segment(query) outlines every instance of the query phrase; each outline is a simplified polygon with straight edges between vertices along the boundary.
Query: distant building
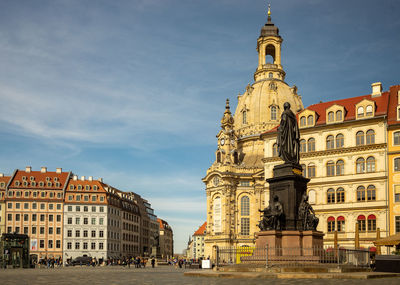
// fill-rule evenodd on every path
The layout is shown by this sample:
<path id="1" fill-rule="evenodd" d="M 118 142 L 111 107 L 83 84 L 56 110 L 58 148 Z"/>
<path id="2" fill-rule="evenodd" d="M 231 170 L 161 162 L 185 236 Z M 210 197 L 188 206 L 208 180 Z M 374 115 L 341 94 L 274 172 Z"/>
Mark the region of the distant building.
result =
<path id="1" fill-rule="evenodd" d="M 159 224 L 159 240 L 160 252 L 161 258 L 166 259 L 172 258 L 174 254 L 173 245 L 173 233 L 172 229 L 167 222 L 163 220 L 158 218 L 157 220 Z"/>
<path id="2" fill-rule="evenodd" d="M 56 258 L 62 256 L 63 224 L 63 215 L 64 195 L 70 175 L 69 171 L 64 173 L 60 167 L 54 172 L 47 171 L 47 167 L 42 167 L 40 171 L 32 171 L 31 167 L 26 167 L 26 170 L 16 170 L 12 176 L 6 191 L 5 199 L 7 220 L 6 221 L 6 229 L 7 233 L 20 233 L 29 235 L 30 239 L 30 254 L 34 255 L 38 258 L 54 257 Z"/>
<path id="3" fill-rule="evenodd" d="M 0 174 L 0 236 L 2 233 L 6 233 L 6 209 L 5 200 L 6 188 L 9 181 L 11 177 L 9 176 L 4 176 L 4 174 Z"/>
<path id="4" fill-rule="evenodd" d="M 192 258 L 195 259 L 206 258 L 205 253 L 205 247 L 204 240 L 206 235 L 206 231 L 207 221 L 196 230 L 192 237 L 192 244 L 193 242 L 192 249 Z"/>
<path id="5" fill-rule="evenodd" d="M 42 167 L 40 171 L 33 171 L 29 166 L 24 170 L 15 170 L 12 176 L 0 175 L 0 233 L 20 233 L 28 235 L 30 239 L 30 253 L 37 258 L 61 257 L 65 260 L 85 255 L 98 259 L 115 258 L 123 258 L 137 256 L 150 256 L 152 250 L 156 244 L 162 243 L 164 255 L 172 256 L 173 251 L 172 240 L 172 231 L 167 223 L 163 221 L 163 230 L 159 231 L 159 223 L 150 203 L 134 192 L 124 192 L 104 183 L 101 179 L 95 180 L 91 177 L 79 177 L 69 172 L 63 172 L 61 168 L 57 168 L 55 172 L 48 171 L 46 167 Z M 165 236 L 159 239 L 161 233 Z"/>
<path id="6" fill-rule="evenodd" d="M 72 259 L 80 256 L 87 255 L 97 259 L 105 259 L 114 255 L 119 256 L 116 252 L 109 251 L 113 248 L 107 237 L 111 236 L 108 230 L 108 210 L 112 208 L 107 206 L 107 192 L 104 188 L 105 186 L 101 181 L 95 180 L 90 176 L 87 180 L 83 175 L 80 179 L 74 174 L 71 180 L 69 180 L 65 195 L 64 214 L 64 225 L 63 260 Z"/>

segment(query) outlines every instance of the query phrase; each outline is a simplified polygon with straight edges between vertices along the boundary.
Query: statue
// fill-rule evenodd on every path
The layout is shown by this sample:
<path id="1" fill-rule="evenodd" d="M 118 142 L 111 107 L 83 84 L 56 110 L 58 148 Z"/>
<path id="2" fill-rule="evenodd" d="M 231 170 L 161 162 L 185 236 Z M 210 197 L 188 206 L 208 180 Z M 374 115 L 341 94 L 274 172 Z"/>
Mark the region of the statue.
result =
<path id="1" fill-rule="evenodd" d="M 283 220 L 284 216 L 283 211 L 283 207 L 279 200 L 278 196 L 275 195 L 273 200 L 273 204 L 268 206 L 268 207 L 263 210 L 258 211 L 263 213 L 263 219 L 259 222 L 258 227 L 259 227 L 261 231 L 270 230 L 282 230 L 283 226 Z"/>
<path id="2" fill-rule="evenodd" d="M 316 230 L 316 229 L 318 225 L 319 221 L 318 217 L 315 216 L 315 213 L 312 207 L 308 202 L 308 197 L 307 193 L 303 193 L 302 200 L 299 207 L 298 214 L 300 220 L 302 224 L 302 230 Z"/>
<path id="3" fill-rule="evenodd" d="M 279 157 L 286 163 L 292 163 L 299 164 L 300 155 L 299 152 L 300 138 L 300 134 L 297 122 L 296 116 L 290 109 L 290 103 L 286 102 L 284 105 L 284 110 L 281 116 L 281 120 L 278 129 L 278 133 L 277 142 Z"/>

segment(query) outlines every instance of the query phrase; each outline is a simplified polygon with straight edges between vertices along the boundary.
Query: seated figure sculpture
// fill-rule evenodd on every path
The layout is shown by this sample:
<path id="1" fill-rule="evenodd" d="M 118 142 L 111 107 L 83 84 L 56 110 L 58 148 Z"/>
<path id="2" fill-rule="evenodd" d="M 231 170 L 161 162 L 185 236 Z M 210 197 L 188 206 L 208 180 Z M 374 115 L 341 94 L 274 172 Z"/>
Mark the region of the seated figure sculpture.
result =
<path id="1" fill-rule="evenodd" d="M 316 230 L 316 229 L 318 225 L 319 221 L 318 217 L 315 216 L 315 213 L 312 207 L 308 202 L 308 197 L 307 193 L 303 193 L 302 200 L 299 207 L 298 215 L 302 225 L 302 230 L 306 231 L 307 230 Z"/>
<path id="2" fill-rule="evenodd" d="M 259 227 L 261 231 L 272 230 L 282 230 L 283 226 L 283 207 L 279 200 L 278 196 L 275 195 L 273 199 L 273 203 L 271 204 L 263 210 L 258 211 L 263 213 L 263 219 L 259 222 L 258 227 Z"/>

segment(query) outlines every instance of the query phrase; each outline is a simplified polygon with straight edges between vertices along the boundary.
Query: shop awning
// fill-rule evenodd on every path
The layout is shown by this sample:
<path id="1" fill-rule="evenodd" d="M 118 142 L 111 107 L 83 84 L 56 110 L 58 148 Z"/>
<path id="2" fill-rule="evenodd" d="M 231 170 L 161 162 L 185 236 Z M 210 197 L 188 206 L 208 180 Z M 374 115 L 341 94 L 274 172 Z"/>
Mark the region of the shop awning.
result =
<path id="1" fill-rule="evenodd" d="M 395 235 L 394 235 L 384 238 L 379 239 L 374 241 L 374 244 L 377 246 L 395 246 L 400 244 L 400 233 Z"/>

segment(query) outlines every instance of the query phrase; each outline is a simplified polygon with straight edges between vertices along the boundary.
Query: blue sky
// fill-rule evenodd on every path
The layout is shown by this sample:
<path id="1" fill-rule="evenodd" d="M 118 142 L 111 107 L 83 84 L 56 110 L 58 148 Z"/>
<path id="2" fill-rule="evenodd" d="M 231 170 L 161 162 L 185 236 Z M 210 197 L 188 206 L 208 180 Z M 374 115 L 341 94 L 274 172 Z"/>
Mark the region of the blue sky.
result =
<path id="1" fill-rule="evenodd" d="M 181 253 L 189 237 L 206 219 L 204 186 L 201 180 L 213 160 L 219 123 L 227 97 L 236 106 L 236 97 L 252 79 L 257 63 L 256 41 L 262 26 L 266 21 L 266 1 L 204 0 L 58 1 L 2 1 L 0 6 L 0 171 L 9 174 L 16 168 L 22 169 L 29 164 L 35 170 L 46 165 L 50 171 L 59 166 L 78 175 L 103 177 L 105 182 L 123 190 L 136 192 L 150 201 L 158 216 L 168 221 L 174 229 L 176 251 Z M 400 84 L 399 68 L 400 64 L 400 1 L 375 1 L 273 0 L 271 4 L 273 21 L 279 28 L 283 38 L 282 63 L 287 74 L 286 81 L 289 85 L 297 85 L 305 106 L 323 101 L 369 94 L 373 82 L 381 81 L 385 91 L 392 85 Z"/>

